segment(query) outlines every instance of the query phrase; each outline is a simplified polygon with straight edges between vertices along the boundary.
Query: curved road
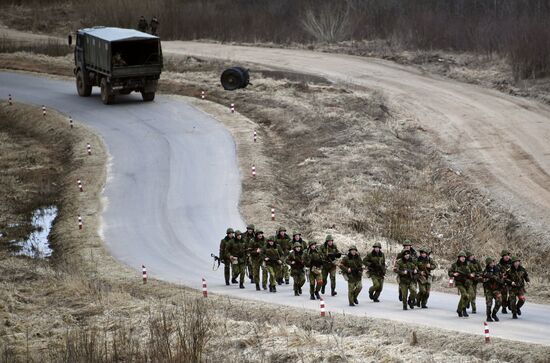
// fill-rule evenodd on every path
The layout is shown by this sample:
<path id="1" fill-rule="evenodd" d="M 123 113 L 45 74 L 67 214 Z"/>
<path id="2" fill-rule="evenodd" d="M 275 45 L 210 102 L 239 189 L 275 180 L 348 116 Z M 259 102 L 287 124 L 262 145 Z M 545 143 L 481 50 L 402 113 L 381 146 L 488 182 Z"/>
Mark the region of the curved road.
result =
<path id="1" fill-rule="evenodd" d="M 430 132 L 443 152 L 481 188 L 488 188 L 500 201 L 502 205 L 510 207 L 513 211 L 546 230 L 550 220 L 550 141 L 550 107 L 526 99 L 509 96 L 493 90 L 424 74 L 417 69 L 378 59 L 300 50 L 235 46 L 211 43 L 173 41 L 163 43 L 164 54 L 173 54 L 221 59 L 282 69 L 322 76 L 339 83 L 360 85 L 375 89 L 382 90 L 394 107 L 400 107 Z"/>
<path id="2" fill-rule="evenodd" d="M 217 251 L 218 243 L 228 224 L 241 229 L 244 224 L 238 212 L 240 182 L 233 139 L 223 126 L 203 113 L 184 103 L 165 97 L 160 97 L 153 103 L 142 103 L 139 96 L 121 97 L 117 104 L 110 106 L 101 105 L 97 91 L 89 99 L 76 96 L 73 83 L 28 75 L 0 72 L 0 95 L 13 94 L 16 100 L 55 108 L 94 128 L 106 142 L 112 161 L 105 192 L 108 206 L 104 212 L 103 235 L 108 248 L 117 259 L 137 269 L 144 262 L 151 276 L 199 288 L 203 276 L 209 283 L 209 291 L 245 298 L 318 310 L 318 302 L 310 301 L 306 295 L 296 298 L 288 286 L 281 287 L 278 293 L 256 292 L 249 283 L 243 291 L 234 286 L 225 287 L 221 270 L 213 272 L 209 253 Z M 457 301 L 456 294 L 432 293 L 429 310 L 401 311 L 395 284 L 386 284 L 379 305 L 366 301 L 368 282 L 364 279 L 364 293 L 360 296 L 361 306 L 348 308 L 344 281 L 339 277 L 338 284 L 340 294 L 336 297 L 325 297 L 328 311 L 383 318 L 457 331 L 482 335 L 484 303 L 480 298 L 478 304 L 481 313 L 466 319 L 458 319 L 454 312 Z M 512 321 L 509 316 L 502 316 L 502 322 L 491 324 L 491 336 L 549 345 L 550 307 L 528 303 L 520 320 Z"/>

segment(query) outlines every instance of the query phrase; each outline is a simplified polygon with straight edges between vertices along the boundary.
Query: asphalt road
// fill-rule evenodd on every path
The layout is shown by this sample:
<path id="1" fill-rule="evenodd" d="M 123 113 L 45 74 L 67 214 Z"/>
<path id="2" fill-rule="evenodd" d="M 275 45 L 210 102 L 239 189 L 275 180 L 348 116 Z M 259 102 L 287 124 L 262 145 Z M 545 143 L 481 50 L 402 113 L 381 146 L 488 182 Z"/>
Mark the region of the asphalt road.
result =
<path id="1" fill-rule="evenodd" d="M 158 97 L 154 103 L 142 103 L 139 95 L 122 96 L 114 106 L 104 106 L 100 101 L 97 88 L 89 99 L 78 97 L 73 83 L 28 75 L 0 72 L 0 98 L 6 99 L 9 92 L 18 101 L 55 108 L 92 127 L 103 137 L 112 158 L 104 196 L 108 199 L 107 207 L 103 214 L 103 236 L 110 251 L 119 260 L 139 271 L 141 264 L 146 264 L 151 277 L 183 284 L 200 289 L 202 277 L 206 278 L 211 292 L 309 309 L 319 310 L 319 301 L 309 301 L 307 294 L 301 297 L 294 297 L 290 287 L 282 286 L 276 294 L 263 291 L 257 293 L 249 283 L 243 291 L 234 286 L 226 287 L 223 283 L 223 270 L 212 271 L 211 252 L 217 252 L 219 242 L 227 226 L 243 228 L 244 224 L 238 211 L 240 181 L 234 143 L 228 131 L 219 123 L 195 108 L 168 97 Z M 368 280 L 364 279 L 364 289 L 357 307 L 347 307 L 345 282 L 339 276 L 338 283 L 339 296 L 326 298 L 327 311 L 389 319 L 479 335 L 483 335 L 484 301 L 478 298 L 479 314 L 459 320 L 454 311 L 459 297 L 453 293 L 432 293 L 428 310 L 401 311 L 395 284 L 387 283 L 378 305 L 367 300 Z M 502 316 L 501 322 L 490 324 L 491 336 L 550 345 L 550 307 L 527 302 L 521 320 L 513 321 L 510 315 Z"/>

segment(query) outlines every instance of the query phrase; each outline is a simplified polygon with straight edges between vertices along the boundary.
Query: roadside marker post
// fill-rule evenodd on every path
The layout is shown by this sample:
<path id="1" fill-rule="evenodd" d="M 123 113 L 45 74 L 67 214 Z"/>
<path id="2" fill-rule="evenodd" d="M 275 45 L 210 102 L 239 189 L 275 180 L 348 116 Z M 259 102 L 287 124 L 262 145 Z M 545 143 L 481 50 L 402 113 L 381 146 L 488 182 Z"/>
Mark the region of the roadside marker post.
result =
<path id="1" fill-rule="evenodd" d="M 257 133 L 255 130 L 253 136 L 253 141 L 256 142 L 257 142 Z"/>
<path id="2" fill-rule="evenodd" d="M 275 221 L 275 208 L 271 208 L 271 220 L 274 221 Z"/>
<path id="3" fill-rule="evenodd" d="M 256 177 L 256 169 L 254 164 L 252 167 L 252 177 Z"/>
<path id="4" fill-rule="evenodd" d="M 87 147 L 87 151 L 88 155 L 92 155 L 91 146 L 88 142 Z"/>
<path id="5" fill-rule="evenodd" d="M 78 187 L 81 193 L 82 191 L 83 193 L 83 188 L 82 183 L 80 179 L 77 180 Z"/>
<path id="6" fill-rule="evenodd" d="M 325 303 L 323 299 L 321 297 L 320 302 L 320 315 L 321 317 L 325 317 L 326 311 L 325 307 Z"/>
<path id="7" fill-rule="evenodd" d="M 484 326 L 485 342 L 486 344 L 490 343 L 490 337 L 489 328 L 487 322 L 484 322 Z"/>
<path id="8" fill-rule="evenodd" d="M 12 96 L 10 93 L 9 96 L 8 100 L 10 107 L 12 104 Z"/>
<path id="9" fill-rule="evenodd" d="M 205 91 L 201 91 L 201 99 L 204 100 L 205 100 L 206 96 Z"/>
<path id="10" fill-rule="evenodd" d="M 42 108 L 42 112 L 44 117 L 46 116 L 46 108 L 43 104 Z"/>
<path id="11" fill-rule="evenodd" d="M 82 218 L 79 214 L 78 219 L 78 226 L 79 230 L 82 230 L 83 229 L 83 225 Z"/>
<path id="12" fill-rule="evenodd" d="M 69 116 L 69 123 L 71 130 L 73 127 L 73 120 L 71 116 Z"/>
<path id="13" fill-rule="evenodd" d="M 146 284 L 147 282 L 148 277 L 147 274 L 147 270 L 145 266 L 146 265 L 142 265 L 142 272 L 143 280 L 143 284 Z"/>
<path id="14" fill-rule="evenodd" d="M 231 113 L 235 113 L 235 104 L 233 103 L 231 103 L 230 109 Z"/>
<path id="15" fill-rule="evenodd" d="M 454 277 L 450 277 L 448 285 L 448 287 L 452 288 L 456 286 L 455 285 Z"/>
<path id="16" fill-rule="evenodd" d="M 206 280 L 203 277 L 202 279 L 202 289 L 203 297 L 206 298 L 208 297 L 207 286 Z"/>

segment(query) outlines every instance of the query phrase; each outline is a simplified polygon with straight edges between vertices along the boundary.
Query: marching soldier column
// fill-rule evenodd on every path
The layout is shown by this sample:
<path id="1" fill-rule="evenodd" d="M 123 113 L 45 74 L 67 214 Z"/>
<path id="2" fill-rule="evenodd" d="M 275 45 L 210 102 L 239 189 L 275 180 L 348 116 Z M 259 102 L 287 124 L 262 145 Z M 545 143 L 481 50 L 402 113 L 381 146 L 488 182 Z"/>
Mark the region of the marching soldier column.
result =
<path id="1" fill-rule="evenodd" d="M 224 276 L 226 285 L 237 284 L 244 290 L 246 275 L 258 291 L 267 290 L 268 284 L 270 293 L 276 293 L 278 285 L 290 285 L 291 277 L 294 296 L 301 296 L 305 282 L 309 282 L 310 300 L 321 300 L 330 279 L 330 296 L 336 296 L 336 274 L 339 269 L 347 283 L 349 307 L 358 305 L 364 270 L 373 283 L 368 290 L 369 299 L 375 303 L 380 301 L 387 269 L 386 258 L 380 242 L 373 243 L 371 251 L 362 259 L 356 246 L 351 246 L 343 256 L 331 235 L 327 235 L 323 244 L 319 246 L 315 241 L 305 242 L 299 231 L 294 231 L 290 237 L 283 226 L 278 228 L 275 235 L 265 238 L 262 230 L 249 223 L 244 234 L 229 227 L 220 243 L 219 256 L 212 256 L 224 264 Z M 499 308 L 505 315 L 510 309 L 513 320 L 521 316 L 526 299 L 526 285 L 529 281 L 529 276 L 518 257 L 511 257 L 509 251 L 503 250 L 498 263 L 490 257 L 485 258 L 485 267 L 477 260 L 473 252 L 458 251 L 456 260 L 447 271 L 460 295 L 456 311 L 459 318 L 469 317 L 468 308 L 473 315 L 477 313 L 476 301 L 478 285 L 482 285 L 486 303 L 486 322 L 499 322 Z M 432 273 L 438 266 L 427 247 L 419 247 L 417 253 L 410 240 L 404 240 L 402 251 L 397 254 L 392 270 L 396 273 L 402 310 L 410 310 L 416 307 L 427 309 L 433 277 Z"/>

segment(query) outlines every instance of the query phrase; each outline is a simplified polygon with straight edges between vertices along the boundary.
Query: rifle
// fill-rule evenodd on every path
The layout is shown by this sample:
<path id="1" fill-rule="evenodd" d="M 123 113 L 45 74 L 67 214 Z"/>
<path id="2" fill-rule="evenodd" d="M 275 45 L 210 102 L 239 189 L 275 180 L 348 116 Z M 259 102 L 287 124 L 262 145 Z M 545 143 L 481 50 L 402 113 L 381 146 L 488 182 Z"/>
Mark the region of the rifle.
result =
<path id="1" fill-rule="evenodd" d="M 213 270 L 215 271 L 220 268 L 221 262 L 222 262 L 220 258 L 212 253 L 211 252 L 211 256 L 214 260 L 213 266 Z M 217 267 L 215 267 L 216 263 L 217 261 Z"/>
<path id="2" fill-rule="evenodd" d="M 339 258 L 341 258 L 342 254 L 339 252 L 335 253 L 328 253 L 327 256 L 331 262 L 332 261 L 333 261 Z"/>

